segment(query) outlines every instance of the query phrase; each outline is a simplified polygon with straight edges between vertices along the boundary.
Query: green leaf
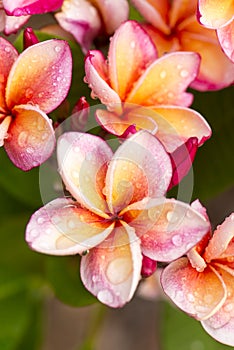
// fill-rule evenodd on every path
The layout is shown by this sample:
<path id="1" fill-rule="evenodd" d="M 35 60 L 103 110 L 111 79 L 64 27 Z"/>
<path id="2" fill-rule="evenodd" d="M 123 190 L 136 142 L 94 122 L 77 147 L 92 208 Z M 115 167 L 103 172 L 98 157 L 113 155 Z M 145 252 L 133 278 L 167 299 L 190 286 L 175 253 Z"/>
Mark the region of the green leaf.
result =
<path id="1" fill-rule="evenodd" d="M 211 126 L 213 133 L 211 139 L 207 140 L 203 146 L 198 151 L 193 165 L 195 183 L 194 184 L 194 198 L 199 198 L 202 200 L 206 200 L 215 196 L 234 185 L 234 172 L 233 151 L 234 147 L 233 138 L 233 87 L 231 87 L 220 91 L 204 92 L 193 92 L 195 96 L 192 108 L 198 111 L 204 116 Z"/>
<path id="2" fill-rule="evenodd" d="M 171 306 L 169 303 L 165 302 L 163 304 L 163 313 L 161 321 L 161 338 L 162 350 L 173 350 L 177 349 L 182 350 L 230 350 L 230 347 L 222 344 L 216 341 L 208 335 L 202 327 L 200 323 L 194 319 L 190 317 L 178 309 Z"/>
<path id="3" fill-rule="evenodd" d="M 56 296 L 63 302 L 72 306 L 79 307 L 92 304 L 97 300 L 86 290 L 81 281 L 79 275 L 79 256 L 73 257 L 47 257 L 47 277 Z"/>

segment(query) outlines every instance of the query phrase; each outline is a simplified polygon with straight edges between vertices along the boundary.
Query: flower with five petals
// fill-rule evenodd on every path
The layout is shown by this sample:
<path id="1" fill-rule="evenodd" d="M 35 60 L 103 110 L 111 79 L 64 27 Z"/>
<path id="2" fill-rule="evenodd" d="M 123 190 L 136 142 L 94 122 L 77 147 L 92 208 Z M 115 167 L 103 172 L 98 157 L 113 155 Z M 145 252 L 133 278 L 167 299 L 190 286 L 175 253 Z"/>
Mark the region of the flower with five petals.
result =
<path id="1" fill-rule="evenodd" d="M 52 122 L 45 113 L 50 112 L 60 105 L 66 96 L 70 87 L 72 70 L 72 60 L 69 45 L 64 41 L 55 39 L 39 43 L 31 46 L 19 54 L 13 46 L 5 38 L 0 38 L 0 145 L 4 147 L 10 159 L 16 166 L 25 171 L 39 165 L 49 157 L 54 149 L 55 141 L 54 131 L 52 126 Z"/>
<path id="2" fill-rule="evenodd" d="M 168 199 L 164 198 L 172 173 L 170 159 L 160 142 L 148 132 L 142 130 L 131 136 L 121 144 L 114 154 L 106 142 L 102 139 L 93 135 L 75 132 L 64 133 L 58 140 L 58 165 L 64 183 L 73 198 L 57 198 L 37 211 L 31 218 L 26 230 L 26 240 L 32 249 L 48 254 L 56 255 L 87 254 L 81 258 L 81 277 L 86 288 L 95 295 L 102 302 L 112 307 L 120 307 L 132 298 L 141 276 L 142 254 L 154 260 L 171 261 L 182 255 L 198 242 L 206 233 L 209 229 L 209 224 L 205 218 L 188 205 L 174 199 Z"/>

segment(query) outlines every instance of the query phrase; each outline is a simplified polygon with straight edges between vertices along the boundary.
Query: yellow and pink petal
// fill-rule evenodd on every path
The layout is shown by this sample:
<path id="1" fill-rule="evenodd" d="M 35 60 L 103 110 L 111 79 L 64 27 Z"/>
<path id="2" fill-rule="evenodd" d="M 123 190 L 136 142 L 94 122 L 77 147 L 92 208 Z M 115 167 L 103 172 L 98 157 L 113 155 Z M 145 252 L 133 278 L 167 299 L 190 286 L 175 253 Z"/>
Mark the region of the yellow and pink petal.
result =
<path id="1" fill-rule="evenodd" d="M 41 111 L 38 107 L 27 104 L 28 105 L 20 105 L 15 107 L 12 111 L 13 119 L 7 131 L 7 137 L 5 140 L 4 146 L 7 153 L 12 162 L 19 168 L 25 171 L 29 170 L 34 167 L 39 166 L 49 158 L 53 151 L 55 146 L 55 137 L 52 123 L 45 113 Z"/>
<path id="2" fill-rule="evenodd" d="M 217 30 L 217 35 L 221 46 L 224 52 L 234 64 L 234 19 L 231 23 Z"/>
<path id="3" fill-rule="evenodd" d="M 105 218 L 109 218 L 107 205 L 103 191 L 105 184 L 105 179 L 108 162 L 111 160 L 113 154 L 112 151 L 104 140 L 96 136 L 84 133 L 73 132 L 63 133 L 58 140 L 57 153 L 59 169 L 61 175 L 67 189 L 80 204 L 97 214 Z"/>
<path id="4" fill-rule="evenodd" d="M 178 105 L 189 106 L 192 102 L 193 98 L 192 94 L 185 92 L 187 88 L 193 81 L 196 77 L 198 73 L 200 62 L 199 55 L 193 52 L 176 52 L 167 54 L 156 60 L 149 66 L 134 85 L 134 86 L 128 95 L 126 101 L 132 103 L 148 106 L 157 105 Z"/>
<path id="5" fill-rule="evenodd" d="M 117 29 L 110 43 L 108 56 L 110 85 L 117 93 L 122 101 L 125 101 L 129 92 L 146 68 L 157 59 L 157 53 L 156 48 L 147 34 L 137 22 L 133 21 L 127 21 Z"/>
<path id="6" fill-rule="evenodd" d="M 141 268 L 141 263 L 142 259 L 139 239 L 134 235 L 134 230 L 124 223 L 120 227 L 116 227 L 109 237 L 101 244 L 97 247 L 91 249 L 89 253 L 81 258 L 81 277 L 84 284 L 87 289 L 98 298 L 99 301 L 111 307 L 121 307 L 131 299 L 137 287 L 140 278 Z"/>
<path id="7" fill-rule="evenodd" d="M 142 250 L 143 254 L 157 261 L 172 261 L 182 256 L 198 243 L 209 230 L 210 226 L 209 222 L 198 212 L 189 205 L 173 199 L 158 198 L 156 199 L 148 199 L 148 201 L 143 201 L 131 205 L 124 210 L 124 219 L 130 226 L 134 227 L 137 235 L 141 240 Z"/>
<path id="8" fill-rule="evenodd" d="M 112 213 L 117 213 L 131 203 L 139 201 L 148 196 L 155 197 L 163 196 L 167 189 L 171 179 L 172 171 L 170 159 L 163 146 L 153 135 L 146 131 L 142 130 L 131 136 L 118 148 L 109 164 L 106 176 L 106 183 L 105 192 L 109 208 Z"/>
<path id="9" fill-rule="evenodd" d="M 49 203 L 34 213 L 29 222 L 26 229 L 26 240 L 30 247 L 35 250 L 42 253 L 54 255 L 66 255 L 81 254 L 101 243 L 111 232 L 114 228 L 114 224 L 103 221 L 100 217 L 89 211 L 80 207 L 77 203 L 70 199 L 66 198 L 58 198 Z"/>
<path id="10" fill-rule="evenodd" d="M 208 267 L 202 272 L 199 272 L 190 265 L 187 258 L 182 258 L 170 264 L 163 270 L 161 277 L 161 281 L 164 292 L 167 294 L 176 305 L 191 316 L 199 320 L 204 320 L 208 319 L 218 311 L 224 305 L 227 295 L 227 288 L 221 276 L 217 273 L 215 269 Z"/>
<path id="11" fill-rule="evenodd" d="M 18 56 L 18 52 L 17 51 L 10 42 L 1 37 L 0 40 L 0 112 L 6 112 L 7 108 L 5 101 L 5 90 L 8 77 L 10 71 L 13 64 L 16 60 Z"/>
<path id="12" fill-rule="evenodd" d="M 199 0 L 198 3 L 198 9 L 197 16 L 200 23 L 209 28 L 217 29 L 225 25 L 231 21 L 234 17 L 234 1 L 232 0 Z"/>
<path id="13" fill-rule="evenodd" d="M 52 39 L 31 46 L 20 54 L 18 58 L 13 65 L 9 74 L 6 90 L 6 103 L 9 109 L 11 109 L 17 105 L 29 103 L 39 106 L 40 109 L 47 113 L 58 107 L 67 95 L 70 87 L 72 72 L 72 61 L 71 52 L 68 43 L 62 40 Z"/>

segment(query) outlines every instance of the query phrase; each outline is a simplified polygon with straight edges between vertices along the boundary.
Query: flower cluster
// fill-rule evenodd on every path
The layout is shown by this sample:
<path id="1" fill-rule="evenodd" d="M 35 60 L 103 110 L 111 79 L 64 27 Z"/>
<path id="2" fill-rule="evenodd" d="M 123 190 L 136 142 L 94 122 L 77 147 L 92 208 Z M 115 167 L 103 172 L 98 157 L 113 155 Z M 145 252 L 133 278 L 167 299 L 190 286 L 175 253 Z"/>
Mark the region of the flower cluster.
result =
<path id="1" fill-rule="evenodd" d="M 58 168 L 67 194 L 48 203 L 33 214 L 26 228 L 26 241 L 33 250 L 50 255 L 81 255 L 81 278 L 85 287 L 103 303 L 112 307 L 120 307 L 131 300 L 141 279 L 152 275 L 160 262 L 165 267 L 161 274 L 161 286 L 173 302 L 191 316 L 201 321 L 206 331 L 217 340 L 226 344 L 234 345 L 233 331 L 234 323 L 234 249 L 234 213 L 212 234 L 210 222 L 205 209 L 198 200 L 190 204 L 168 197 L 168 190 L 179 184 L 190 170 L 198 149 L 211 137 L 211 128 L 203 116 L 190 107 L 194 99 L 191 88 L 202 91 L 219 90 L 234 83 L 233 42 L 234 1 L 187 1 L 175 0 L 171 1 L 131 0 L 133 4 L 146 21 L 140 22 L 129 19 L 129 3 L 125 0 L 117 1 L 96 0 L 14 1 L 2 0 L 0 4 L 0 29 L 6 35 L 16 32 L 32 15 L 52 12 L 60 27 L 59 33 L 69 32 L 85 54 L 84 69 L 84 81 L 91 90 L 91 97 L 102 102 L 92 116 L 84 96 L 79 96 L 71 117 L 70 130 L 60 128 L 57 142 L 55 128 L 62 121 L 48 115 L 66 101 L 71 84 L 79 86 L 79 82 L 72 80 L 73 59 L 68 41 L 56 38 L 40 42 L 30 27 L 24 30 L 24 49 L 20 54 L 5 37 L 0 37 L 0 143 L 15 166 L 25 172 L 44 163 L 52 154 L 56 146 Z M 96 119 L 100 133 L 84 132 L 89 118 Z M 114 152 L 107 142 L 110 138 L 116 140 Z M 68 112 L 61 119 L 68 119 Z"/>

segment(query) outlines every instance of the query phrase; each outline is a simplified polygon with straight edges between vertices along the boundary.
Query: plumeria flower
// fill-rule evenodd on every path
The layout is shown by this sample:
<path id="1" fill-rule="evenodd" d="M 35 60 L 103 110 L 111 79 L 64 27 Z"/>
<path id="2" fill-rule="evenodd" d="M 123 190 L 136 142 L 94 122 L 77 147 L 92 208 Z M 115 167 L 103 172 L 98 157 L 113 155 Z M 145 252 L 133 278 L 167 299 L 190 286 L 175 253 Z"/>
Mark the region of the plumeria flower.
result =
<path id="1" fill-rule="evenodd" d="M 201 57 L 201 64 L 198 76 L 191 85 L 195 89 L 203 91 L 210 90 L 218 90 L 230 85 L 234 82 L 234 66 L 223 52 L 218 41 L 215 30 L 206 28 L 202 26 L 198 23 L 196 15 L 197 7 L 197 0 L 164 0 L 160 1 L 144 0 L 132 0 L 132 2 L 147 21 L 143 26 L 150 35 L 156 44 L 160 56 L 166 52 L 179 51 L 191 51 L 199 53 Z M 231 1 L 217 1 L 220 5 L 218 8 Z M 204 1 L 209 4 L 216 1 Z M 220 15 L 219 9 L 217 12 Z"/>
<path id="2" fill-rule="evenodd" d="M 33 45 L 28 48 L 19 55 L 16 49 L 6 40 L 0 37 L 0 145 L 4 147 L 10 159 L 16 166 L 25 171 L 39 165 L 49 157 L 54 149 L 55 139 L 51 121 L 46 114 L 52 111 L 63 101 L 67 94 L 71 83 L 72 65 L 71 53 L 69 46 L 65 41 L 59 40 L 50 40 Z"/>
<path id="3" fill-rule="evenodd" d="M 158 137 L 170 154 L 174 153 L 179 147 L 183 148 L 186 142 L 192 143 L 188 140 L 196 138 L 193 147 L 201 146 L 211 135 L 210 127 L 199 113 L 186 107 L 192 103 L 193 95 L 185 91 L 195 78 L 199 69 L 200 59 L 196 53 L 188 52 L 178 52 L 167 54 L 158 59 L 157 48 L 142 27 L 136 21 L 127 21 L 118 28 L 111 40 L 107 62 L 101 52 L 96 50 L 89 51 L 85 63 L 86 81 L 92 90 L 92 96 L 97 97 L 107 106 L 108 110 L 97 110 L 96 115 L 98 122 L 109 132 L 121 137 L 131 125 L 135 125 L 137 130 L 142 129 L 147 129 Z M 184 173 L 185 175 L 192 163 L 190 160 L 186 165 Z M 177 158 L 181 152 L 177 152 L 175 163 L 178 163 Z M 192 161 L 195 154 L 191 157 Z"/>
<path id="4" fill-rule="evenodd" d="M 173 199 L 166 199 L 164 196 L 172 174 L 170 159 L 160 142 L 156 138 L 146 131 L 139 131 L 123 142 L 114 154 L 106 142 L 99 137 L 89 134 L 74 132 L 64 133 L 58 140 L 58 165 L 64 184 L 74 199 L 68 198 L 57 198 L 36 212 L 31 218 L 26 230 L 26 239 L 31 248 L 46 254 L 59 255 L 83 254 L 81 261 L 81 277 L 86 288 L 102 302 L 112 307 L 120 307 L 132 298 L 141 276 L 142 260 L 142 254 L 154 260 L 169 261 L 181 256 L 199 241 L 209 229 L 209 224 L 205 218 L 188 205 Z"/>
<path id="5" fill-rule="evenodd" d="M 187 256 L 179 259 L 169 264 L 164 270 L 161 277 L 161 282 L 164 290 L 176 305 L 191 316 L 201 321 L 204 328 L 209 334 L 217 340 L 230 346 L 234 346 L 234 336 L 233 332 L 234 322 L 234 212 L 216 229 L 212 237 L 209 233 L 197 246 L 191 249 Z M 199 211 L 204 210 L 198 202 L 194 202 L 191 206 Z M 207 217 L 205 213 L 204 217 Z"/>
<path id="6" fill-rule="evenodd" d="M 234 0 L 225 0 L 221 1 L 213 0 L 209 1 L 205 0 L 198 0 L 198 8 L 197 15 L 199 22 L 203 25 L 208 28 L 216 29 L 218 38 L 223 50 L 230 59 L 234 62 Z"/>
<path id="7" fill-rule="evenodd" d="M 112 35 L 122 22 L 128 19 L 129 7 L 127 0 L 110 1 L 102 0 L 64 0 L 61 12 L 58 12 L 55 16 L 60 25 L 66 30 L 72 34 L 80 45 L 84 53 L 90 48 L 94 39 L 100 35 Z"/>
<path id="8" fill-rule="evenodd" d="M 19 28 L 20 28 L 27 22 L 31 15 L 40 14 L 57 10 L 62 4 L 63 0 L 28 0 L 30 1 L 24 0 L 13 0 L 15 1 L 7 0 L 2 0 L 0 3 L 0 31 L 3 31 L 7 35 L 17 32 Z"/>

